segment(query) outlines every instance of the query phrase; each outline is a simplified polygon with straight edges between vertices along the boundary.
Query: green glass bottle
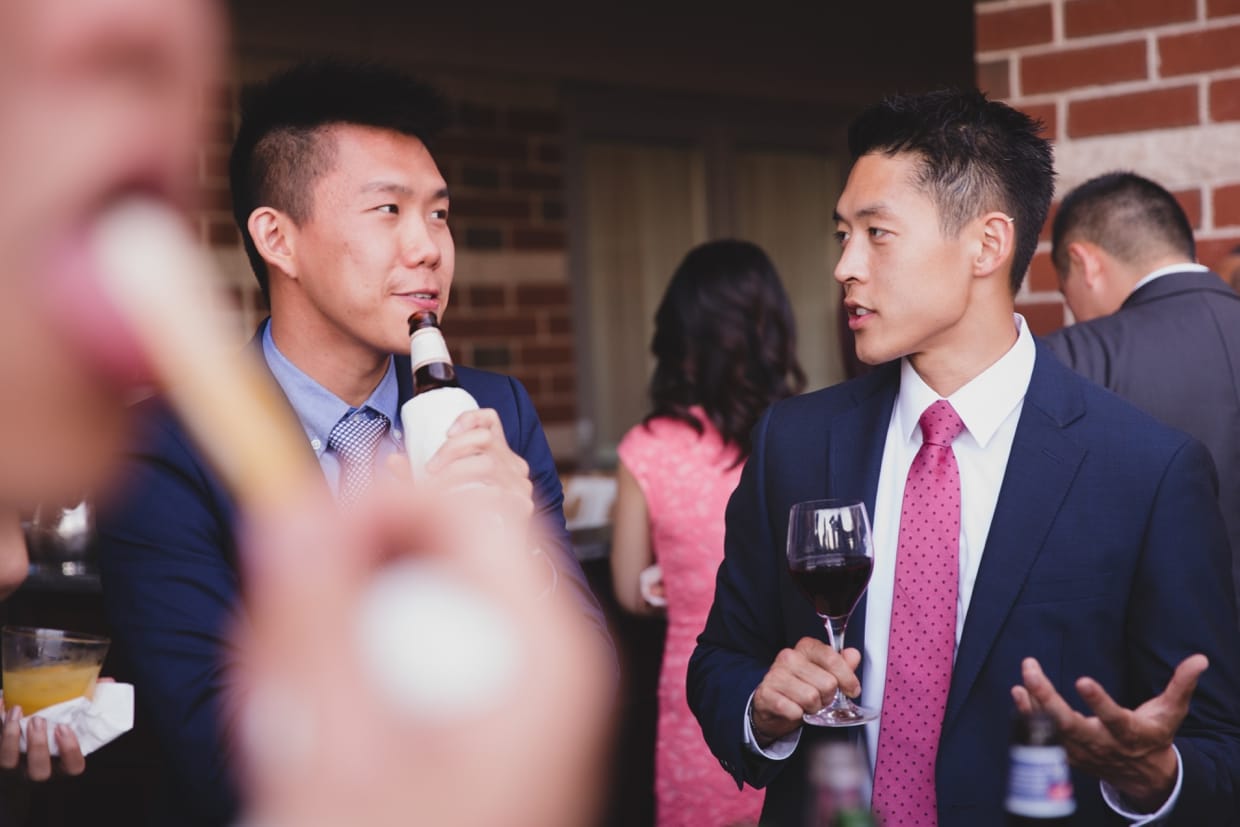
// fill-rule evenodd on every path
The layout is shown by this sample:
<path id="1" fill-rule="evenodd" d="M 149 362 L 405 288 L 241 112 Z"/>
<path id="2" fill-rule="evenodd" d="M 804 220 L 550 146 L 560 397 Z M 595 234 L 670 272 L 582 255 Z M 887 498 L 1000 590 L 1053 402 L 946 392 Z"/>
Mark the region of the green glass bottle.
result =
<path id="1" fill-rule="evenodd" d="M 810 758 L 810 779 L 813 799 L 809 827 L 877 827 L 878 822 L 867 805 L 869 776 L 864 757 L 857 745 L 840 741 L 818 744 Z"/>

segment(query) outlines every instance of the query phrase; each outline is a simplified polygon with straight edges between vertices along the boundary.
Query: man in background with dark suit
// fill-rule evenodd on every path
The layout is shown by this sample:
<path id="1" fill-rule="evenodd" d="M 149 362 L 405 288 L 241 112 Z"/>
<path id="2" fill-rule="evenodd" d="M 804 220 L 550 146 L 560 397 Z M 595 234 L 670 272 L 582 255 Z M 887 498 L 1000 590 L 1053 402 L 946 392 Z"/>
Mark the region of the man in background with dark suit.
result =
<path id="1" fill-rule="evenodd" d="M 1061 289 L 1077 323 L 1046 336 L 1045 342 L 1069 367 L 1113 391 L 1164 422 L 1197 438 L 1208 448 L 1219 476 L 1219 500 L 1232 549 L 1234 586 L 1240 591 L 1240 476 L 1240 297 L 1218 276 L 1197 263 L 1192 227 L 1176 199 L 1159 184 L 1129 172 L 1112 172 L 1085 182 L 1065 196 L 1053 223 L 1052 258 L 1060 278 Z"/>
<path id="2" fill-rule="evenodd" d="M 1040 706 L 1054 717 L 1072 765 L 1078 807 L 1068 823 L 1084 826 L 1154 821 L 1191 825 L 1240 823 L 1240 647 L 1226 538 L 1205 448 L 1068 370 L 1032 336 L 1014 301 L 1044 222 L 1054 186 L 1051 148 L 1032 119 L 975 91 L 892 97 L 864 112 L 848 130 L 853 167 L 835 210 L 841 257 L 836 268 L 860 359 L 878 368 L 856 380 L 774 404 L 754 430 L 754 447 L 728 508 L 725 548 L 711 612 L 689 667 L 688 697 L 710 747 L 737 781 L 767 788 L 763 824 L 802 826 L 806 754 L 821 739 L 840 735 L 802 724 L 840 689 L 881 714 L 856 734 L 868 747 L 874 775 L 874 808 L 886 825 L 958 827 L 1003 824 L 1009 735 L 1014 712 Z M 847 629 L 850 648 L 835 654 L 812 604 L 792 581 L 785 558 L 789 508 L 797 502 L 824 498 L 862 499 L 873 516 L 874 572 Z"/>
<path id="3" fill-rule="evenodd" d="M 444 315 L 454 274 L 454 247 L 448 224 L 449 198 L 445 182 L 427 146 L 446 113 L 434 92 L 399 73 L 379 66 L 312 63 L 293 68 L 243 93 L 242 119 L 230 166 L 234 210 L 252 266 L 272 310 L 253 342 L 305 431 L 307 456 L 313 452 L 334 492 L 341 484 L 344 461 L 333 437 L 339 424 L 361 419 L 376 428 L 375 469 L 403 451 L 399 407 L 412 395 L 407 317 L 419 308 Z M 130 665 L 138 695 L 150 717 L 175 780 L 176 824 L 230 824 L 237 814 L 236 768 L 223 696 L 241 589 L 235 503 L 172 416 L 156 400 L 145 406 L 141 441 L 125 462 L 117 495 L 99 504 L 99 554 L 106 606 L 115 644 Z M 528 558 L 558 590 L 553 599 L 574 601 L 607 646 L 601 613 L 577 564 L 564 526 L 561 485 L 535 410 L 521 384 L 507 377 L 461 367 L 457 377 L 483 408 L 463 414 L 427 468 L 427 485 L 441 492 L 465 486 L 521 538 L 532 523 L 550 540 L 546 555 Z"/>

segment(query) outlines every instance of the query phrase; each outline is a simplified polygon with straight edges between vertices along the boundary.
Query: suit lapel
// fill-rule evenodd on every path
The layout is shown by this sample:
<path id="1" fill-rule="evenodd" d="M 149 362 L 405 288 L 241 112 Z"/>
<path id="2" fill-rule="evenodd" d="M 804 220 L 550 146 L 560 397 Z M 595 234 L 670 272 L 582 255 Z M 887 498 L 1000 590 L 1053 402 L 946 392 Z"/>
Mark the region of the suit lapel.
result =
<path id="1" fill-rule="evenodd" d="M 831 425 L 827 464 L 828 472 L 826 496 L 836 498 L 859 498 L 864 500 L 870 518 L 873 523 L 877 487 L 889 422 L 899 383 L 899 363 L 895 362 L 876 369 L 885 372 L 876 378 L 875 384 L 867 384 L 858 389 L 858 404 L 839 415 Z M 863 594 L 850 618 L 845 643 L 859 649 L 864 638 L 866 598 Z"/>
<path id="2" fill-rule="evenodd" d="M 945 733 L 961 709 L 1036 559 L 1086 451 L 1064 433 L 1065 426 L 1085 413 L 1076 378 L 1040 344 L 1032 378 L 1026 395 L 971 600 L 955 662 L 943 729 Z"/>

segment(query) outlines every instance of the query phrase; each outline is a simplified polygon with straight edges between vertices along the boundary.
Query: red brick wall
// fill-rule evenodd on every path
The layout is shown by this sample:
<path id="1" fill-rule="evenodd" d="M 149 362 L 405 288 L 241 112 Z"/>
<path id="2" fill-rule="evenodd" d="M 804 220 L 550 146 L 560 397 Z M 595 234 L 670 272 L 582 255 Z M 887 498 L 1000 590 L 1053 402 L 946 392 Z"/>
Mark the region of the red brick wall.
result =
<path id="1" fill-rule="evenodd" d="M 544 284 L 492 284 L 463 287 L 454 292 L 449 313 L 444 324 L 445 335 L 452 342 L 456 358 L 463 364 L 500 371 L 518 378 L 529 392 L 544 423 L 570 423 L 576 419 L 576 376 L 568 285 L 548 282 Z"/>
<path id="2" fill-rule="evenodd" d="M 1060 194 L 1092 176 L 1115 169 L 1130 169 L 1162 183 L 1179 197 L 1194 225 L 1201 263 L 1213 266 L 1240 240 L 1240 76 L 1240 0 L 979 0 L 975 5 L 977 83 L 986 91 L 1042 119 L 1055 142 Z M 1049 240 L 1045 232 L 1019 301 L 1035 332 L 1054 329 L 1066 320 L 1055 274 L 1049 263 Z"/>
<path id="3" fill-rule="evenodd" d="M 508 108 L 458 100 L 453 102 L 453 121 L 434 149 L 452 194 L 451 223 L 460 261 L 445 332 L 460 363 L 509 373 L 524 381 L 545 424 L 572 423 L 576 418 L 576 385 L 571 308 L 565 265 L 554 266 L 567 252 L 560 114 L 552 109 L 521 106 Z M 227 159 L 235 124 L 236 87 L 228 85 L 206 97 L 210 137 L 200 156 L 201 203 L 198 218 L 201 239 L 230 264 L 226 289 L 237 314 L 239 335 L 246 337 L 265 312 L 259 291 L 242 258 L 240 237 L 232 219 L 227 180 Z M 469 262 L 478 256 L 508 260 L 532 256 L 539 262 L 548 262 L 545 276 L 521 266 L 522 278 L 511 281 L 478 281 L 469 270 Z"/>

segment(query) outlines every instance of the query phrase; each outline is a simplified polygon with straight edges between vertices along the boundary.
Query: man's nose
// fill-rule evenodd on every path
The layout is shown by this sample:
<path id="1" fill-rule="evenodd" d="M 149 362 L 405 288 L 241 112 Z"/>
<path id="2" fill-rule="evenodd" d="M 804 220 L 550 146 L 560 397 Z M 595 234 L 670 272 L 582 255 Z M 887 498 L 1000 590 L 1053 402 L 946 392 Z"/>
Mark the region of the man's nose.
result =
<path id="1" fill-rule="evenodd" d="M 417 220 L 409 223 L 405 236 L 402 240 L 402 263 L 409 268 L 422 267 L 434 268 L 439 265 L 442 255 L 439 241 L 433 236 L 424 220 Z"/>

